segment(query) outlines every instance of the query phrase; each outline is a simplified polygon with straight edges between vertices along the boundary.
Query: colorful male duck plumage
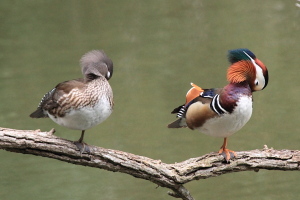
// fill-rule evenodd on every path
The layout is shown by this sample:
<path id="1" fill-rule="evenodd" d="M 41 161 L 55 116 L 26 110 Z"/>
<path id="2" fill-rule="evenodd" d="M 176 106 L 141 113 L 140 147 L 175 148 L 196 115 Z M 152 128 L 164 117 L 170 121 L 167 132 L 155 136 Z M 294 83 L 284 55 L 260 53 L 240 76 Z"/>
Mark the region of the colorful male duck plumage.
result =
<path id="1" fill-rule="evenodd" d="M 173 128 L 188 127 L 193 130 L 198 130 L 203 133 L 212 136 L 225 138 L 219 153 L 223 155 L 227 161 L 236 156 L 236 152 L 227 149 L 227 138 L 242 128 L 249 120 L 252 114 L 252 92 L 264 89 L 268 83 L 268 71 L 265 65 L 248 49 L 229 50 L 228 59 L 231 64 L 227 72 L 227 79 L 230 83 L 223 88 L 203 89 L 192 83 L 192 88 L 187 92 L 185 104 L 180 106 L 172 111 L 172 114 L 177 113 L 178 119 L 168 125 L 168 128 Z"/>
<path id="2" fill-rule="evenodd" d="M 71 129 L 81 130 L 82 132 L 80 139 L 75 142 L 81 153 L 88 152 L 90 151 L 87 145 L 83 141 L 85 130 L 99 124 L 108 118 L 112 112 L 113 108 L 113 93 L 108 81 L 112 77 L 113 71 L 113 63 L 102 50 L 94 50 L 83 55 L 80 61 L 84 78 L 67 81 L 60 83 L 53 89 L 44 95 L 36 111 L 31 114 L 30 117 L 35 118 L 44 118 L 48 117 L 58 124 Z"/>

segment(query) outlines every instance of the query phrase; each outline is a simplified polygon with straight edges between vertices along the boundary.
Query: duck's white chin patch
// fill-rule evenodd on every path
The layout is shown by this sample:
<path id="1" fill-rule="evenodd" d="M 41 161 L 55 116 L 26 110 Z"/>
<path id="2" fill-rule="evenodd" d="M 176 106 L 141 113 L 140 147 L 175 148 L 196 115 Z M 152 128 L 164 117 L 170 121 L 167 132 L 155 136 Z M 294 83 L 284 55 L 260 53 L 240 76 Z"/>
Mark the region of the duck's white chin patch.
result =
<path id="1" fill-rule="evenodd" d="M 248 122 L 251 117 L 252 113 L 252 96 L 242 96 L 238 102 L 237 101 L 237 105 L 231 114 L 224 114 L 208 120 L 200 127 L 196 129 L 205 134 L 216 137 L 221 137 L 223 138 L 228 137 L 233 134 L 239 130 Z"/>

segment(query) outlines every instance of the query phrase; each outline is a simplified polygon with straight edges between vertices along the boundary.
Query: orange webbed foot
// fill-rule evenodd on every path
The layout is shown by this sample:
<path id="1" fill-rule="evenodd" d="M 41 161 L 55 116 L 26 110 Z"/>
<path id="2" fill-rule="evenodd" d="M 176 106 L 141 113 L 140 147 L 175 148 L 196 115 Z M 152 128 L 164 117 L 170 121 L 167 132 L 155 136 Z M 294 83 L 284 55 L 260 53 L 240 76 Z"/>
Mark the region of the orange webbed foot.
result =
<path id="1" fill-rule="evenodd" d="M 227 138 L 224 138 L 224 140 L 223 144 L 220 149 L 219 151 L 219 155 L 220 154 L 224 157 L 227 162 L 228 163 L 230 159 L 234 159 L 232 158 L 237 157 L 237 154 L 233 151 L 226 148 L 227 146 Z"/>
<path id="2" fill-rule="evenodd" d="M 235 153 L 236 152 L 225 148 L 221 148 L 219 151 L 219 154 L 223 156 L 228 163 L 230 161 L 228 160 L 235 158 L 233 157 L 237 157 L 237 154 Z"/>

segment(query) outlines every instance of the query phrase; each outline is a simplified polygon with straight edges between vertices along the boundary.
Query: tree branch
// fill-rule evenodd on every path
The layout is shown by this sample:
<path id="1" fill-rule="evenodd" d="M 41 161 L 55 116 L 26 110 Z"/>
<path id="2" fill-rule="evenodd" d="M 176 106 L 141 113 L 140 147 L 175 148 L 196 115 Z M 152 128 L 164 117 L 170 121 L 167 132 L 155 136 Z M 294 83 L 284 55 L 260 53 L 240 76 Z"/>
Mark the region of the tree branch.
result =
<path id="1" fill-rule="evenodd" d="M 39 130 L 17 130 L 5 128 L 0 128 L 0 148 L 8 151 L 51 158 L 75 164 L 103 169 L 110 171 L 124 173 L 150 181 L 162 187 L 168 188 L 172 190 L 168 195 L 185 200 L 193 200 L 193 198 L 187 189 L 182 185 L 191 181 L 196 180 L 219 176 L 226 173 L 264 169 L 271 170 L 300 170 L 300 151 L 296 150 L 278 150 L 270 149 L 266 146 L 261 150 L 257 150 L 237 152 L 237 158 L 229 163 L 224 163 L 224 158 L 216 153 L 212 153 L 196 158 L 192 158 L 179 163 L 171 164 L 164 163 L 159 160 L 154 160 L 149 158 L 120 151 L 102 148 L 90 145 L 91 151 L 89 155 L 85 154 L 81 155 L 72 141 L 66 140 L 53 135 L 54 129 L 48 132 L 42 132 Z"/>

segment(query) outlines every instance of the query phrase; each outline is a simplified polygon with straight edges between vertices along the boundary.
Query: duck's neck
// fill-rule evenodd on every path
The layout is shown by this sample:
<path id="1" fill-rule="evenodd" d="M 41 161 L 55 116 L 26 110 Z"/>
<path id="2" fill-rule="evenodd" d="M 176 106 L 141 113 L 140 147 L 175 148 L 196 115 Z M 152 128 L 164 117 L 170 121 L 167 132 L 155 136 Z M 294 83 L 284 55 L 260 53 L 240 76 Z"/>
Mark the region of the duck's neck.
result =
<path id="1" fill-rule="evenodd" d="M 230 83 L 222 89 L 221 93 L 220 94 L 220 105 L 226 110 L 230 113 L 232 112 L 237 104 L 237 103 L 242 96 L 247 96 L 252 98 L 252 93 L 251 89 L 249 85 L 245 80 L 244 82 L 238 83 Z"/>

